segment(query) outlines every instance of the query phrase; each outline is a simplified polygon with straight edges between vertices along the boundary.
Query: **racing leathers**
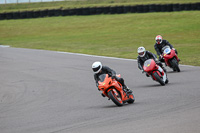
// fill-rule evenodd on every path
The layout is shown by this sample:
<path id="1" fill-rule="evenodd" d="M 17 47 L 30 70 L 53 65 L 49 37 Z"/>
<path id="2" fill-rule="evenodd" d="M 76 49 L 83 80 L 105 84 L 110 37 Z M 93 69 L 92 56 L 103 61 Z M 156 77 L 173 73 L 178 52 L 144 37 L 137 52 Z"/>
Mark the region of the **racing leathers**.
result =
<path id="1" fill-rule="evenodd" d="M 174 47 L 166 40 L 162 40 L 162 43 L 160 44 L 155 43 L 154 47 L 156 52 L 157 52 L 157 54 L 159 57 L 159 61 L 164 62 L 164 59 L 162 57 L 162 51 L 163 53 L 162 49 L 163 47 L 168 46 L 172 49 Z M 176 54 L 178 54 L 177 50 L 175 49 Z"/>
<path id="2" fill-rule="evenodd" d="M 131 89 L 130 91 L 126 85 L 125 86 L 124 79 L 116 76 L 116 72 L 107 66 L 102 66 L 102 68 L 100 72 L 96 74 L 94 74 L 94 78 L 96 82 L 96 86 L 98 87 L 99 76 L 102 74 L 107 74 L 111 77 L 115 79 L 120 83 L 122 84 L 123 88 L 126 92 L 132 92 Z"/>
<path id="3" fill-rule="evenodd" d="M 145 55 L 142 57 L 139 56 L 137 57 L 138 67 L 140 70 L 144 71 L 143 68 L 144 62 L 149 59 L 153 59 L 156 63 L 157 64 L 161 67 L 162 67 L 165 72 L 166 70 L 163 66 L 161 62 L 159 61 L 158 60 L 155 54 L 152 53 L 148 51 L 146 51 Z M 148 76 L 147 74 L 146 76 Z"/>

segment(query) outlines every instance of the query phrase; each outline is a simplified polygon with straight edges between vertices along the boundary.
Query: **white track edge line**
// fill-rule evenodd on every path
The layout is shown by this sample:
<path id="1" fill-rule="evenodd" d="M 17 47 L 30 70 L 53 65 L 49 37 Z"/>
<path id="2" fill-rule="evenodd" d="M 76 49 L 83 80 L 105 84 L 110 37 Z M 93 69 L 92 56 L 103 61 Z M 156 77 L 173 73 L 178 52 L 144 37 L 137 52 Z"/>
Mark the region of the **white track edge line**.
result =
<path id="1" fill-rule="evenodd" d="M 120 60 L 133 61 L 138 61 L 134 59 L 129 59 L 121 58 L 113 57 L 101 56 L 93 55 L 85 54 L 75 53 L 65 52 L 61 52 L 59 51 L 56 53 L 69 54 L 75 55 L 86 56 L 100 58 L 104 58 L 113 59 Z"/>
<path id="2" fill-rule="evenodd" d="M 101 58 L 114 59 L 118 60 L 131 61 L 138 61 L 135 59 L 130 59 L 120 58 L 114 57 L 100 56 L 94 55 L 84 54 L 76 53 L 68 52 L 54 51 L 54 52 L 58 53 L 67 54 L 76 55 L 85 56 L 94 57 Z M 180 64 L 180 66 L 193 67 L 200 67 L 198 66 L 184 65 Z M 7 48 L 11 46 L 8 45 L 0 45 L 0 47 Z M 43 51 L 42 49 L 41 51 Z"/>
<path id="3" fill-rule="evenodd" d="M 135 59 L 130 59 L 120 58 L 114 57 L 100 56 L 94 55 L 84 54 L 76 53 L 66 52 L 56 51 L 57 53 L 68 54 L 76 55 L 85 56 L 94 57 L 101 58 L 114 59 L 118 60 L 131 61 L 138 61 Z M 185 65 L 179 64 L 180 66 L 193 67 L 199 67 L 197 66 Z"/>

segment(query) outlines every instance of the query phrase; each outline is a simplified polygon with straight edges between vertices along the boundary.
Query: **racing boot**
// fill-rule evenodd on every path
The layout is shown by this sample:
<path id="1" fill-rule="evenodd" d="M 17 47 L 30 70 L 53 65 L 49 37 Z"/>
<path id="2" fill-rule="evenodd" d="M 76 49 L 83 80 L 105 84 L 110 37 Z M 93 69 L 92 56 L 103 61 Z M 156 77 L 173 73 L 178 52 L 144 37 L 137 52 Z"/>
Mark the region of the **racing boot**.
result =
<path id="1" fill-rule="evenodd" d="M 169 81 L 167 77 L 165 83 L 166 84 L 168 84 Z"/>
<path id="2" fill-rule="evenodd" d="M 131 94 L 133 91 L 129 89 L 125 84 L 123 87 L 123 89 L 127 94 Z"/>

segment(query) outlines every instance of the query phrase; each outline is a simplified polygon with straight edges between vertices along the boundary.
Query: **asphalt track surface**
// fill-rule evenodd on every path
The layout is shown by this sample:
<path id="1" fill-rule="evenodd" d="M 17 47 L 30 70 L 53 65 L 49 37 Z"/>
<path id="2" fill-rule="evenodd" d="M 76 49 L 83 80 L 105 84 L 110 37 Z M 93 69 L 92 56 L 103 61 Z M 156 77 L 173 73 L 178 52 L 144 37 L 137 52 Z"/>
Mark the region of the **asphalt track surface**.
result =
<path id="1" fill-rule="evenodd" d="M 200 133 L 200 89 L 199 85 L 200 81 L 200 67 L 186 66 L 180 65 L 181 72 L 177 73 L 168 68 L 168 72 L 169 84 L 162 86 L 148 78 L 138 70 L 136 61 L 113 58 L 108 58 L 74 54 L 51 51 L 24 49 L 18 48 L 4 48 L 0 47 L 0 121 L 0 133 L 123 133 Z M 136 100 L 134 104 L 126 104 L 122 107 L 118 107 L 111 101 L 101 96 L 95 85 L 91 68 L 92 63 L 97 60 L 112 68 L 122 75 L 127 85 L 133 90 Z"/>

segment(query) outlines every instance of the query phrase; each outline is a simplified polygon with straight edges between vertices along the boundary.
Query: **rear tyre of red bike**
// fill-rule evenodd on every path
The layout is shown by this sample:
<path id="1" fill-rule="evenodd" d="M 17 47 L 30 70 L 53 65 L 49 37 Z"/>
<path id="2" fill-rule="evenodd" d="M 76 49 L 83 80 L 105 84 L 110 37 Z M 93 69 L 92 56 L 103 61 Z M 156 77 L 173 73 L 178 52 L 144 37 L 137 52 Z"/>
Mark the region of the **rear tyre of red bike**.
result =
<path id="1" fill-rule="evenodd" d="M 117 97 L 113 91 L 112 90 L 108 92 L 108 95 L 111 100 L 118 106 L 123 106 L 123 102 L 121 98 L 122 97 Z M 119 94 L 117 91 L 118 95 L 119 95 Z"/>
<path id="2" fill-rule="evenodd" d="M 153 75 L 159 83 L 163 86 L 165 85 L 165 83 L 161 77 L 159 76 L 157 72 L 153 73 Z"/>
<path id="3" fill-rule="evenodd" d="M 173 65 L 173 70 L 178 71 L 176 72 L 180 72 L 180 68 L 179 67 L 178 62 L 175 58 L 171 61 Z"/>

